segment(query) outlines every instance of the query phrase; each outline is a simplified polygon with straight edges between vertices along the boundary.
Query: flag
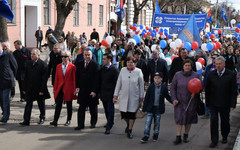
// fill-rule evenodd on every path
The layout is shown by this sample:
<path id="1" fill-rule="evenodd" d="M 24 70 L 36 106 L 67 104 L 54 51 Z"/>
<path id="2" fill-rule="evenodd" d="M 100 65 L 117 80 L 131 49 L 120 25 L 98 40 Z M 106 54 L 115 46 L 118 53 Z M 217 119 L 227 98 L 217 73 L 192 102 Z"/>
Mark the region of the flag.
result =
<path id="1" fill-rule="evenodd" d="M 207 16 L 207 22 L 212 23 L 212 22 L 211 9 L 210 7 L 210 9 Z"/>
<path id="2" fill-rule="evenodd" d="M 227 22 L 227 18 L 224 2 L 223 4 L 221 14 L 221 16 L 219 17 L 223 18 L 224 21 Z"/>
<path id="3" fill-rule="evenodd" d="M 216 28 L 220 28 L 220 24 L 218 19 Z"/>
<path id="4" fill-rule="evenodd" d="M 123 20 L 125 16 L 125 13 L 123 5 L 123 0 L 117 0 L 115 12 L 120 20 Z"/>
<path id="5" fill-rule="evenodd" d="M 161 10 L 158 4 L 158 0 L 156 3 L 155 13 L 161 13 Z"/>
<path id="6" fill-rule="evenodd" d="M 14 15 L 7 1 L 8 0 L 0 0 L 0 15 L 10 20 L 11 22 L 13 19 Z"/>
<path id="7" fill-rule="evenodd" d="M 203 11 L 201 10 L 197 13 L 199 14 L 203 14 Z"/>
<path id="8" fill-rule="evenodd" d="M 197 44 L 200 45 L 202 44 L 201 36 L 200 38 L 200 33 L 198 29 L 197 23 L 195 17 L 195 16 L 196 15 L 192 14 L 188 21 L 185 25 L 181 32 L 179 33 L 178 38 L 182 40 L 183 43 L 188 42 L 192 43 L 193 42 L 195 41 L 199 43 Z"/>

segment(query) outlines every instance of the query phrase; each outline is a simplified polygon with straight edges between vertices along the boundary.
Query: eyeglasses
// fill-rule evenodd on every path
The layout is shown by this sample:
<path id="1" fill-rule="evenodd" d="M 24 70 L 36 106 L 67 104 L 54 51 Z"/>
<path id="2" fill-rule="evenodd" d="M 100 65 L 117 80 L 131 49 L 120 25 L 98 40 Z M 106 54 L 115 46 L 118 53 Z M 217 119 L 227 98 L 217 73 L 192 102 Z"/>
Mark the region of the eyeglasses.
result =
<path id="1" fill-rule="evenodd" d="M 214 60 L 217 58 L 213 57 L 211 58 Z"/>
<path id="2" fill-rule="evenodd" d="M 68 58 L 70 56 L 60 56 L 63 58 Z"/>

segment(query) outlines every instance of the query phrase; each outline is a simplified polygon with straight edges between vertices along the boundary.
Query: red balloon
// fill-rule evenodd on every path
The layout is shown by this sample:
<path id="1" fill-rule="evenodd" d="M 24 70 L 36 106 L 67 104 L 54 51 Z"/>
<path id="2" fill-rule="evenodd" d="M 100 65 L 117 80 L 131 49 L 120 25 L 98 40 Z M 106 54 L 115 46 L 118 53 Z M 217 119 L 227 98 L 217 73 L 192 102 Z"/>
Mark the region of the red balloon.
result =
<path id="1" fill-rule="evenodd" d="M 163 32 L 158 33 L 161 35 L 163 35 Z"/>
<path id="2" fill-rule="evenodd" d="M 225 38 L 225 35 L 222 35 L 223 38 Z"/>
<path id="3" fill-rule="evenodd" d="M 192 44 L 192 49 L 194 50 L 198 48 L 198 44 L 195 40 Z"/>
<path id="4" fill-rule="evenodd" d="M 208 25 L 205 26 L 208 27 Z"/>
<path id="5" fill-rule="evenodd" d="M 102 40 L 101 45 L 105 46 L 106 48 L 108 45 L 108 41 L 106 40 Z"/>
<path id="6" fill-rule="evenodd" d="M 136 31 L 137 27 L 133 26 L 132 29 L 134 31 Z"/>
<path id="7" fill-rule="evenodd" d="M 216 48 L 216 45 L 213 41 L 212 43 L 214 47 L 213 50 L 217 49 Z"/>
<path id="8" fill-rule="evenodd" d="M 151 32 L 147 32 L 147 35 L 151 35 Z"/>
<path id="9" fill-rule="evenodd" d="M 146 26 L 146 30 L 149 30 L 149 27 Z"/>
<path id="10" fill-rule="evenodd" d="M 141 32 L 139 31 L 135 32 L 135 35 L 137 35 Z"/>
<path id="11" fill-rule="evenodd" d="M 188 83 L 188 90 L 193 94 L 195 94 L 199 92 L 202 88 L 202 83 L 199 79 L 195 78 L 191 79 Z"/>
<path id="12" fill-rule="evenodd" d="M 182 43 L 180 47 L 184 47 L 184 43 Z"/>
<path id="13" fill-rule="evenodd" d="M 215 42 L 215 39 L 212 39 L 213 42 Z"/>
<path id="14" fill-rule="evenodd" d="M 211 34 L 210 38 L 214 38 L 215 37 L 214 34 Z"/>
<path id="15" fill-rule="evenodd" d="M 130 25 L 130 29 L 134 28 L 133 27 L 133 25 Z"/>
<path id="16" fill-rule="evenodd" d="M 218 34 L 222 34 L 222 30 L 218 30 Z"/>
<path id="17" fill-rule="evenodd" d="M 222 46 L 223 45 L 219 42 L 216 42 L 216 49 L 220 49 Z"/>
<path id="18" fill-rule="evenodd" d="M 202 58 L 200 58 L 196 61 L 202 64 L 203 66 L 205 64 L 205 60 Z"/>
<path id="19" fill-rule="evenodd" d="M 143 36 L 145 39 L 146 37 L 147 33 L 146 32 Z"/>
<path id="20" fill-rule="evenodd" d="M 173 55 L 171 59 L 173 62 L 174 58 L 179 57 L 178 55 L 177 55 L 174 55 L 174 57 Z"/>
<path id="21" fill-rule="evenodd" d="M 238 27 L 237 29 L 236 27 L 235 32 L 239 33 L 240 29 Z"/>

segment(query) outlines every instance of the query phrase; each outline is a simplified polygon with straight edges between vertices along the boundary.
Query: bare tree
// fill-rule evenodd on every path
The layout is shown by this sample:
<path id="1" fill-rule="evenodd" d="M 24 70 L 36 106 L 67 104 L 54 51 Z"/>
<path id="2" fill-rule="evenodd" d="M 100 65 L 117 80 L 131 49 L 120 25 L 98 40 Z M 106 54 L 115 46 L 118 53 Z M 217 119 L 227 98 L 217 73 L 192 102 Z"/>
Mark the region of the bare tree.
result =
<path id="1" fill-rule="evenodd" d="M 0 42 L 3 42 L 8 41 L 8 38 L 7 25 L 6 17 L 5 19 L 4 17 L 0 15 L 0 36 L 1 34 L 0 38 Z"/>
<path id="2" fill-rule="evenodd" d="M 148 0 L 143 0 L 142 3 L 137 3 L 137 0 L 133 0 L 134 10 L 134 14 L 133 23 L 137 23 L 138 21 L 138 17 L 140 12 L 146 4 L 147 4 Z"/>

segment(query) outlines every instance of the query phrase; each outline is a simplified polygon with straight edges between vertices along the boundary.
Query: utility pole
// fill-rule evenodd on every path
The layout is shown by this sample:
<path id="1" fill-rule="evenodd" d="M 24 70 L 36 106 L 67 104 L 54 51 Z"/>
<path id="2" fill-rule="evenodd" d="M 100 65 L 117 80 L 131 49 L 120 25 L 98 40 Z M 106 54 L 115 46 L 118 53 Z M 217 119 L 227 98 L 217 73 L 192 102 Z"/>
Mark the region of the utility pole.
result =
<path id="1" fill-rule="evenodd" d="M 217 26 L 218 19 L 217 18 L 218 6 L 218 0 L 217 0 L 216 5 L 216 10 L 215 14 L 216 24 Z"/>

